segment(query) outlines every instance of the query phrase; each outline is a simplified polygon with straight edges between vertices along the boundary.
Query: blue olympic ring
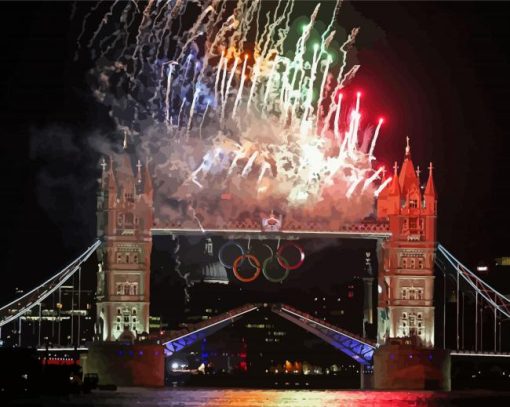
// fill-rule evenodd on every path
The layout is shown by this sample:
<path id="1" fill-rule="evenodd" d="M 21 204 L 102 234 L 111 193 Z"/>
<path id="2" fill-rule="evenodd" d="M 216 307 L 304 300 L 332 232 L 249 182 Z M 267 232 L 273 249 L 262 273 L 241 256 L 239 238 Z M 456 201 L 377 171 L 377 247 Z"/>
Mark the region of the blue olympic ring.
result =
<path id="1" fill-rule="evenodd" d="M 242 246 L 238 243 L 234 241 L 229 241 L 224 244 L 220 249 L 218 255 L 218 259 L 219 261 L 222 265 L 223 266 L 228 269 L 232 269 L 233 268 L 233 264 L 229 265 L 224 261 L 223 255 L 226 248 L 229 247 L 233 246 L 237 247 L 241 251 L 241 255 L 244 256 L 245 252 Z"/>

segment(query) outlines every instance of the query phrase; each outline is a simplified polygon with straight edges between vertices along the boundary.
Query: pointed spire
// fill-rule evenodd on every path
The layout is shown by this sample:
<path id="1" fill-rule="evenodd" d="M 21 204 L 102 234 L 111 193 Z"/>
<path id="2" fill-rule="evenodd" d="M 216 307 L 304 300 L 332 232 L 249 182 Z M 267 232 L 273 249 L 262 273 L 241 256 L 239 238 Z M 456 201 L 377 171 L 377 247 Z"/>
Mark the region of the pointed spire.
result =
<path id="1" fill-rule="evenodd" d="M 115 181 L 114 170 L 113 160 L 112 156 L 109 156 L 109 167 L 107 172 L 108 184 L 108 189 L 112 189 L 112 190 L 116 189 L 116 185 Z"/>
<path id="2" fill-rule="evenodd" d="M 434 196 L 435 198 L 436 194 L 435 185 L 433 179 L 433 168 L 432 161 L 429 166 L 429 176 L 425 190 L 424 194 L 427 196 Z"/>
<path id="3" fill-rule="evenodd" d="M 399 176 L 400 188 L 401 192 L 403 196 L 407 196 L 408 192 L 412 190 L 419 190 L 419 181 L 411 158 L 410 145 L 410 138 L 406 136 L 406 141 L 405 156 Z"/>
<path id="4" fill-rule="evenodd" d="M 151 176 L 149 171 L 148 160 L 144 168 L 143 183 L 144 181 L 144 194 L 151 196 L 151 200 L 152 198 L 153 189 Z"/>
<path id="5" fill-rule="evenodd" d="M 394 167 L 394 173 L 389 189 L 389 194 L 392 195 L 396 195 L 400 196 L 400 187 L 398 175 L 398 165 L 396 161 L 395 160 Z"/>
<path id="6" fill-rule="evenodd" d="M 106 170 L 107 164 L 105 159 L 104 156 L 101 158 L 100 165 L 101 169 L 102 167 L 102 175 L 104 176 L 106 172 Z"/>
<path id="7" fill-rule="evenodd" d="M 141 169 L 142 165 L 139 159 L 138 159 L 136 167 L 137 167 L 137 183 L 141 183 L 142 181 L 141 173 Z"/>

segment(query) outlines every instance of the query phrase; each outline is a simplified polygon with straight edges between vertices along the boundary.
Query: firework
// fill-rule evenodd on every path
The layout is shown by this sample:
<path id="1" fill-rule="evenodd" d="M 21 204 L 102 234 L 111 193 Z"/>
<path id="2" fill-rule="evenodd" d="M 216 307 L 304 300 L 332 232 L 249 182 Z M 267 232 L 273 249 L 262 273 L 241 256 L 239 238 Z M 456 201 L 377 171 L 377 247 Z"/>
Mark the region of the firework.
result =
<path id="1" fill-rule="evenodd" d="M 293 1 L 276 1 L 270 9 L 260 0 L 240 0 L 235 3 L 223 0 L 165 1 L 149 0 L 143 8 L 136 2 L 113 2 L 106 11 L 97 6 L 86 15 L 79 38 L 78 53 L 87 45 L 96 64 L 92 73 L 96 97 L 111 108 L 111 115 L 121 129 L 127 130 L 140 155 L 152 157 L 152 169 L 157 186 L 156 209 L 178 201 L 198 199 L 213 208 L 226 192 L 233 197 L 237 212 L 264 207 L 287 213 L 314 213 L 320 216 L 362 217 L 371 211 L 374 195 L 382 188 L 376 186 L 382 170 L 372 168 L 376 143 L 383 121 L 379 120 L 370 140 L 361 144 L 360 134 L 370 123 L 361 110 L 361 93 L 346 92 L 344 87 L 355 75 L 360 66 L 349 66 L 349 51 L 353 46 L 358 30 L 354 29 L 336 46 L 335 20 L 341 4 L 336 3 L 329 23 L 321 34 L 316 28 L 321 8 L 319 3 L 297 33 L 291 24 L 297 9 Z M 346 213 L 349 206 L 358 208 L 353 214 Z M 199 221 L 194 208 L 190 216 Z M 92 22 L 100 16 L 99 25 Z"/>

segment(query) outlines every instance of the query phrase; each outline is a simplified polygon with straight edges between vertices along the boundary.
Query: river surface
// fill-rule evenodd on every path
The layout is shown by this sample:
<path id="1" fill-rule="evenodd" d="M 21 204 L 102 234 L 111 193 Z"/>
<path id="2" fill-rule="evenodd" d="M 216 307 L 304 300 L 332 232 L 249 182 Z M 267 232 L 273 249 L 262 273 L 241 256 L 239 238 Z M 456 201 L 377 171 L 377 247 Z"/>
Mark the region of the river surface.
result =
<path id="1" fill-rule="evenodd" d="M 153 389 L 121 388 L 116 391 L 95 391 L 91 394 L 77 395 L 56 399 L 52 398 L 25 399 L 16 401 L 11 405 L 50 406 L 97 406 L 148 407 L 155 406 L 196 407 L 200 406 L 217 407 L 267 407 L 356 406 L 388 406 L 392 407 L 409 406 L 475 406 L 479 407 L 510 406 L 510 393 L 499 393 L 487 391 L 454 392 L 448 393 L 442 392 L 408 391 L 391 392 L 387 391 L 331 390 L 263 390 L 241 389 Z"/>

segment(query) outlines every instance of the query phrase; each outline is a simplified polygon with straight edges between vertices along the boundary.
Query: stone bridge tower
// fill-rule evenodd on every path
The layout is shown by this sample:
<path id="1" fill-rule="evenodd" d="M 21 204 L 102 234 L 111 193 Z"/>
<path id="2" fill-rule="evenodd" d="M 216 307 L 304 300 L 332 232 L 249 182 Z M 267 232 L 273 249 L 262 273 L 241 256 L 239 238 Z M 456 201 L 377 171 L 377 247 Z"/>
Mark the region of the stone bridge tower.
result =
<path id="1" fill-rule="evenodd" d="M 152 242 L 151 229 L 153 218 L 152 206 L 153 198 L 153 190 L 150 175 L 147 168 L 138 161 L 135 176 L 130 155 L 125 151 L 107 163 L 103 158 L 102 171 L 97 199 L 97 233 L 103 244 L 98 251 L 99 262 L 97 280 L 97 336 L 103 341 L 134 340 L 140 333 L 149 331 L 150 278 L 150 262 Z"/>
<path id="2" fill-rule="evenodd" d="M 381 242 L 379 257 L 380 261 L 378 277 L 378 344 L 386 344 L 390 338 L 410 338 L 412 343 L 420 347 L 434 348 L 434 269 L 436 233 L 437 199 L 433 178 L 432 164 L 430 164 L 427 184 L 424 190 L 420 190 L 419 170 L 415 170 L 412 160 L 408 137 L 404 161 L 399 175 L 396 162 L 395 164 L 393 178 L 386 188 L 380 193 L 377 204 L 377 214 L 379 219 L 388 221 L 392 235 L 389 240 Z"/>

